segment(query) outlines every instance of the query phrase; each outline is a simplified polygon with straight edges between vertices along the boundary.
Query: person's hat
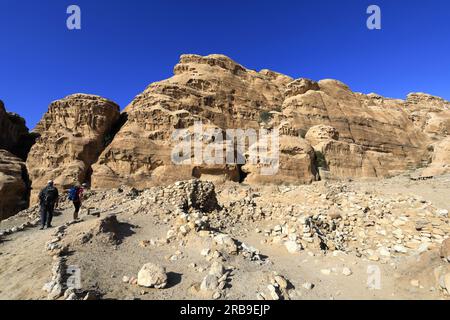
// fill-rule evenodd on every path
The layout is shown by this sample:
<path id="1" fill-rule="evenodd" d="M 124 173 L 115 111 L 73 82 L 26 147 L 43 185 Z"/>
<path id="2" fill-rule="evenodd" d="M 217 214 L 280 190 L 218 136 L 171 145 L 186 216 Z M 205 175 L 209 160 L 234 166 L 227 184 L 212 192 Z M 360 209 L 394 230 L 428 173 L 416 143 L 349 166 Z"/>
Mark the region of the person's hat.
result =
<path id="1" fill-rule="evenodd" d="M 48 183 L 48 185 L 53 185 L 54 183 L 54 181 L 53 180 L 49 180 Z"/>

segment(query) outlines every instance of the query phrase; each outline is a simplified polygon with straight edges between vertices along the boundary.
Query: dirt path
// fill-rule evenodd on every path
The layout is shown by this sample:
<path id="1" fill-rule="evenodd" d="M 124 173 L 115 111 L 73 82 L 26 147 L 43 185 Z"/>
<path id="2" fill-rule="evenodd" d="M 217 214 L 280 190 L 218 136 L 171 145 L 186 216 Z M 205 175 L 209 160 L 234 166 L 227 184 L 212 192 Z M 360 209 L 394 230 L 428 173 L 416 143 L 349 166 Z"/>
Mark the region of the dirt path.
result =
<path id="1" fill-rule="evenodd" d="M 51 272 L 52 258 L 45 250 L 45 244 L 51 239 L 54 229 L 39 230 L 39 227 L 33 227 L 6 237 L 0 245 L 0 300 L 7 300 L 12 299 L 16 300 L 41 299 L 46 299 L 46 294 L 41 290 L 43 286 L 51 277 Z M 53 226 L 59 226 L 70 220 L 69 210 L 65 210 L 61 215 L 54 217 Z"/>

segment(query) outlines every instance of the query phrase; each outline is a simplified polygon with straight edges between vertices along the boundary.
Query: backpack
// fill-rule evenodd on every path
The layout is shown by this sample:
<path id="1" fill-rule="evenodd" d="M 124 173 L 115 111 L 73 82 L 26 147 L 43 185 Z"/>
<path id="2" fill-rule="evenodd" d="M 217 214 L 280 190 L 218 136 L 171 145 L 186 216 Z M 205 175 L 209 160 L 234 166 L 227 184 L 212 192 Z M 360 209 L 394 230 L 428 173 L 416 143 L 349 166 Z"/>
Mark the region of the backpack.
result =
<path id="1" fill-rule="evenodd" d="M 43 203 L 48 206 L 55 204 L 56 201 L 58 197 L 58 192 L 56 188 L 52 187 L 48 187 L 44 190 L 43 195 Z"/>
<path id="2" fill-rule="evenodd" d="M 68 198 L 70 201 L 75 201 L 79 200 L 79 195 L 78 190 L 80 190 L 76 187 L 72 187 L 69 191 L 69 195 Z"/>

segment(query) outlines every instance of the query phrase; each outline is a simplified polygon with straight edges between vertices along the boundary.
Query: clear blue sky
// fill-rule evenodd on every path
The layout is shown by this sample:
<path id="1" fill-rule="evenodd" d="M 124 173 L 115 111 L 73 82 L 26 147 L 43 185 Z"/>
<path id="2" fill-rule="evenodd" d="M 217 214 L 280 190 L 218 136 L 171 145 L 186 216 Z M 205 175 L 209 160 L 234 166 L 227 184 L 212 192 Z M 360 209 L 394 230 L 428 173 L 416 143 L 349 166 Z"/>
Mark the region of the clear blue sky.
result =
<path id="1" fill-rule="evenodd" d="M 52 101 L 73 93 L 90 93 L 104 96 L 116 102 L 123 108 L 150 83 L 170 77 L 181 53 L 209 54 L 214 53 L 225 54 L 247 67 L 258 70 L 267 68 L 296 77 L 306 77 L 314 79 L 335 78 L 347 83 L 353 90 L 366 93 L 373 92 L 396 98 L 405 98 L 408 92 L 423 91 L 450 99 L 450 1 L 446 0 L 305 0 L 70 0 L 0 0 L 0 99 L 4 100 L 9 111 L 17 112 L 26 118 L 29 127 L 33 128 Z M 69 31 L 66 27 L 66 8 L 72 4 L 80 5 L 82 12 L 82 31 Z M 378 4 L 382 10 L 382 31 L 371 31 L 366 28 L 366 9 L 371 4 Z"/>

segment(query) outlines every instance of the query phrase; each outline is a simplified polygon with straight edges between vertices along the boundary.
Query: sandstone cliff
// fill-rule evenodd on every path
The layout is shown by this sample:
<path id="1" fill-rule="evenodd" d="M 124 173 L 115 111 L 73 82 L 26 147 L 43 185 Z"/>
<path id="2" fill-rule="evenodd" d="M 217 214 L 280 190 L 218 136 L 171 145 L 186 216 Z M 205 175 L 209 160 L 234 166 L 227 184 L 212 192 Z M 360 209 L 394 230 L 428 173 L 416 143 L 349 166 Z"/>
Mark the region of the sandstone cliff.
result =
<path id="1" fill-rule="evenodd" d="M 75 183 L 89 182 L 91 166 L 95 162 L 107 143 L 113 127 L 118 120 L 120 115 L 119 107 L 115 103 L 97 96 L 80 94 L 76 94 L 54 102 L 50 106 L 47 112 L 34 130 L 39 136 L 36 143 L 32 148 L 27 160 L 27 165 L 32 183 L 32 202 L 35 202 L 37 193 L 50 179 L 54 180 L 58 187 L 66 188 Z"/>
<path id="2" fill-rule="evenodd" d="M 8 150 L 17 156 L 25 160 L 28 153 L 31 147 L 34 142 L 34 137 L 30 134 L 23 118 L 18 115 L 14 113 L 8 113 L 5 108 L 4 104 L 0 99 L 0 149 Z"/>
<path id="3" fill-rule="evenodd" d="M 259 129 L 260 112 L 274 110 L 282 106 L 284 86 L 293 79 L 267 70 L 260 73 L 246 69 L 223 55 L 213 55 L 205 57 L 194 55 L 183 55 L 174 70 L 175 75 L 170 79 L 152 84 L 127 107 L 128 120 L 116 136 L 114 140 L 101 156 L 99 161 L 94 167 L 92 182 L 94 187 L 109 187 L 122 183 L 142 187 L 146 187 L 192 177 L 194 172 L 200 173 L 205 166 L 173 166 L 170 156 L 172 148 L 171 137 L 174 129 L 187 129 L 193 126 L 195 121 L 201 121 L 206 125 L 212 125 L 222 129 L 237 128 L 250 128 Z M 224 173 L 219 170 L 209 170 L 209 176 Z"/>
<path id="4" fill-rule="evenodd" d="M 225 130 L 231 128 L 273 129 L 279 127 L 283 136 L 300 137 L 318 125 L 327 125 L 339 136 L 320 142 L 310 141 L 316 152 L 323 154 L 333 176 L 337 178 L 354 177 L 384 177 L 394 175 L 405 170 L 418 168 L 429 164 L 434 156 L 433 146 L 448 134 L 450 115 L 448 101 L 424 94 L 410 94 L 406 100 L 384 98 L 378 95 L 354 93 L 344 84 L 335 80 L 324 80 L 317 82 L 307 79 L 295 79 L 267 70 L 257 72 L 246 68 L 222 55 L 212 55 L 204 57 L 196 55 L 183 55 L 175 68 L 173 78 L 152 84 L 132 101 L 126 109 L 128 120 L 93 167 L 93 186 L 100 188 L 112 187 L 122 183 L 140 187 L 146 187 L 188 178 L 207 176 L 209 180 L 215 176 L 228 177 L 232 180 L 247 178 L 247 182 L 261 181 L 255 171 L 259 167 L 247 164 L 243 169 L 250 175 L 246 177 L 240 169 L 221 166 L 194 165 L 174 166 L 170 158 L 173 143 L 170 138 L 174 130 L 192 128 L 195 121 L 201 121 L 206 125 Z M 273 177 L 272 181 L 309 182 L 316 176 L 315 159 L 308 142 L 301 139 L 296 143 L 301 147 L 289 148 L 281 152 L 279 177 Z M 312 159 L 312 165 L 309 160 L 294 161 L 295 158 Z M 291 178 L 283 179 L 286 174 Z"/>
<path id="5" fill-rule="evenodd" d="M 22 160 L 5 150 L 0 150 L 0 221 L 9 217 L 24 209 L 26 209 L 28 205 L 28 194 L 29 188 L 28 183 L 27 172 L 25 164 Z"/>

